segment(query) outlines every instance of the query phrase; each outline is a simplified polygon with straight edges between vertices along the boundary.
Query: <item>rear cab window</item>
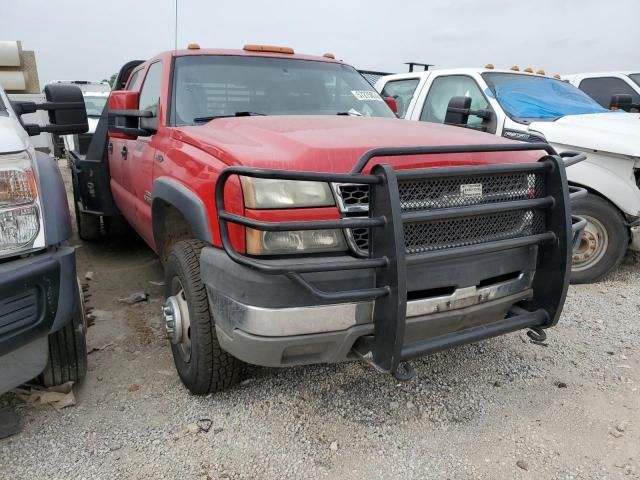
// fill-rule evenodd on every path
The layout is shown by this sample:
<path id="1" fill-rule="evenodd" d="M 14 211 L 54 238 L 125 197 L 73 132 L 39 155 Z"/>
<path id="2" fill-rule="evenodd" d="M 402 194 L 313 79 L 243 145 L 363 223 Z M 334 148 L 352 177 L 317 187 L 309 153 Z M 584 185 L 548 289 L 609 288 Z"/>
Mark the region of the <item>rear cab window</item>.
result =
<path id="1" fill-rule="evenodd" d="M 627 94 L 632 96 L 632 103 L 636 104 L 640 103 L 640 95 L 629 85 L 622 79 L 615 77 L 601 77 L 597 78 L 591 78 L 585 79 L 580 82 L 579 88 L 605 108 L 611 107 L 611 100 L 614 95 Z"/>
<path id="2" fill-rule="evenodd" d="M 398 107 L 398 117 L 404 117 L 420 80 L 419 78 L 404 78 L 406 79 L 391 80 L 386 83 L 381 93 L 382 98 L 391 97 L 395 99 Z"/>
<path id="3" fill-rule="evenodd" d="M 139 97 L 139 110 L 151 110 L 156 116 L 158 113 L 158 109 L 161 90 L 162 63 L 158 61 L 150 65 L 146 74 Z"/>
<path id="4" fill-rule="evenodd" d="M 134 71 L 131 75 L 128 81 L 128 83 L 126 87 L 126 90 L 133 91 L 138 91 L 140 87 L 140 85 L 142 81 L 143 75 L 142 76 L 143 69 L 139 69 L 139 70 Z"/>

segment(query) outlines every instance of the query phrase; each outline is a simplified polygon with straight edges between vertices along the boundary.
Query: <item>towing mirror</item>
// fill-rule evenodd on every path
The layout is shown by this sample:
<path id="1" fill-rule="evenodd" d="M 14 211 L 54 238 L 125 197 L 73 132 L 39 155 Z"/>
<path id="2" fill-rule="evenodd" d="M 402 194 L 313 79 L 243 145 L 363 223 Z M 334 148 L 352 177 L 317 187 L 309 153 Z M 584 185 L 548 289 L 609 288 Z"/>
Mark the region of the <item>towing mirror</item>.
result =
<path id="1" fill-rule="evenodd" d="M 398 112 L 398 105 L 396 99 L 392 97 L 384 97 L 384 101 L 395 114 L 399 113 Z"/>
<path id="2" fill-rule="evenodd" d="M 48 111 L 49 124 L 45 125 L 31 124 L 22 124 L 29 136 L 36 136 L 42 133 L 54 133 L 60 135 L 85 133 L 89 130 L 85 105 L 81 89 L 74 85 L 60 84 L 46 85 L 44 90 L 46 102 L 39 104 L 32 102 L 12 102 L 12 107 L 18 116 L 42 110 Z"/>
<path id="3" fill-rule="evenodd" d="M 462 96 L 455 96 L 450 99 L 447 109 L 444 124 L 463 126 L 467 124 L 472 100 L 470 97 Z"/>
<path id="4" fill-rule="evenodd" d="M 471 115 L 476 116 L 488 121 L 492 119 L 493 114 L 491 110 L 472 110 L 471 107 L 472 100 L 470 97 L 462 96 L 451 97 L 448 105 L 444 123 L 446 124 L 458 126 L 467 126 L 469 117 Z"/>
<path id="5" fill-rule="evenodd" d="M 152 134 L 152 131 L 141 126 L 142 119 L 154 117 L 153 112 L 146 110 L 138 110 L 139 93 L 134 91 L 119 90 L 111 93 L 108 100 L 108 129 L 110 137 L 133 140 L 140 136 L 148 136 Z"/>
<path id="6" fill-rule="evenodd" d="M 631 94 L 616 94 L 611 97 L 610 105 L 609 109 L 613 111 L 618 110 L 623 110 L 627 112 L 630 112 L 633 105 L 633 100 Z"/>

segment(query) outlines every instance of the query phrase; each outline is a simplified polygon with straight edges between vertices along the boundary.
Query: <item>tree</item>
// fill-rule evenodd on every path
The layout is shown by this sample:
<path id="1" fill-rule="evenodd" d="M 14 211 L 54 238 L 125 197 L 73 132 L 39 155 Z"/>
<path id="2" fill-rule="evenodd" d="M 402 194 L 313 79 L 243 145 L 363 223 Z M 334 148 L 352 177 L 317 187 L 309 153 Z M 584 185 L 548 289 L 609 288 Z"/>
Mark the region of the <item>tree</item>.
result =
<path id="1" fill-rule="evenodd" d="M 117 73 L 115 73 L 111 75 L 110 79 L 104 79 L 101 81 L 109 83 L 110 86 L 113 87 L 115 80 L 117 76 Z"/>

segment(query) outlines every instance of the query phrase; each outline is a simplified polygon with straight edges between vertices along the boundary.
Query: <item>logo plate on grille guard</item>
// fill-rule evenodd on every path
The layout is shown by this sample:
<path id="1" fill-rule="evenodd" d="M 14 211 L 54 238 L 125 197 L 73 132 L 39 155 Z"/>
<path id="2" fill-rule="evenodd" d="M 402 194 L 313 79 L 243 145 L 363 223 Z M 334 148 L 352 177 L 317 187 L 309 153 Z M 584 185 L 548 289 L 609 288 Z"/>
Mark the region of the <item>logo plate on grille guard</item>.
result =
<path id="1" fill-rule="evenodd" d="M 473 184 L 464 184 L 460 185 L 460 193 L 462 197 L 469 198 L 482 197 L 483 191 L 483 183 L 475 183 Z"/>

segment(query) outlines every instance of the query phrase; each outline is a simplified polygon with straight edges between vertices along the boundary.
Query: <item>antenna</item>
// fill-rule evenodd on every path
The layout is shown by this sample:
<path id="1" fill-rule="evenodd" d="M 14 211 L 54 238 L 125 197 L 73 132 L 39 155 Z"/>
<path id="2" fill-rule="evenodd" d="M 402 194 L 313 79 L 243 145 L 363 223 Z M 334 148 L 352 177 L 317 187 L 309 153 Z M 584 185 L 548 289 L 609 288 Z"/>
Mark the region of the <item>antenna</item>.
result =
<path id="1" fill-rule="evenodd" d="M 175 0 L 175 12 L 174 19 L 175 17 L 174 34 L 174 50 L 177 50 L 177 46 L 178 28 L 178 0 Z"/>

